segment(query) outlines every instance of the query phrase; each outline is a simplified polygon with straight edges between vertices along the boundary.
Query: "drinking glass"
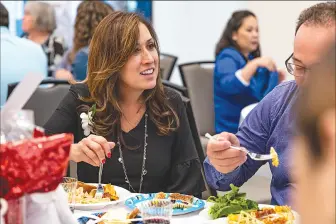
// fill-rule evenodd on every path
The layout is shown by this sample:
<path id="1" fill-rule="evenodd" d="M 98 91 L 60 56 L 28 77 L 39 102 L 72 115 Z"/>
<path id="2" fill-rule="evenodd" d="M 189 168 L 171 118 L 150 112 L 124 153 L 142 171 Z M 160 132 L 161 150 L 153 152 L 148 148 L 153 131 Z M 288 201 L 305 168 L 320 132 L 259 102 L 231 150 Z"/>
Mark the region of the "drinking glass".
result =
<path id="1" fill-rule="evenodd" d="M 143 223 L 146 224 L 170 224 L 170 223 L 172 217 L 173 209 L 173 204 L 170 200 L 166 199 L 153 199 L 155 200 L 150 200 L 139 203 L 137 206 L 141 212 L 141 215 L 143 219 Z"/>
<path id="2" fill-rule="evenodd" d="M 74 212 L 75 208 L 76 191 L 77 185 L 77 180 L 76 178 L 68 177 L 64 177 L 63 179 L 62 186 L 64 190 L 67 194 L 69 206 L 71 211 Z"/>

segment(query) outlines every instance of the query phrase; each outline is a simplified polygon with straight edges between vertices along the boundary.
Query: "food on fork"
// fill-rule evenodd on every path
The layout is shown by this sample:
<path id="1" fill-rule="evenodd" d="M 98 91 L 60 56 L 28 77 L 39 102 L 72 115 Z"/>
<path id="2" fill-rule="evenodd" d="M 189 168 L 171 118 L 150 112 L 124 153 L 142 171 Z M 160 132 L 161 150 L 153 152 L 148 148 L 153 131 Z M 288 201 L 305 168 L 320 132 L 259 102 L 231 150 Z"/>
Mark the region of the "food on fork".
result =
<path id="1" fill-rule="evenodd" d="M 270 153 L 272 157 L 272 165 L 276 167 L 280 166 L 279 165 L 279 160 L 278 155 L 274 148 L 272 147 L 271 146 Z"/>

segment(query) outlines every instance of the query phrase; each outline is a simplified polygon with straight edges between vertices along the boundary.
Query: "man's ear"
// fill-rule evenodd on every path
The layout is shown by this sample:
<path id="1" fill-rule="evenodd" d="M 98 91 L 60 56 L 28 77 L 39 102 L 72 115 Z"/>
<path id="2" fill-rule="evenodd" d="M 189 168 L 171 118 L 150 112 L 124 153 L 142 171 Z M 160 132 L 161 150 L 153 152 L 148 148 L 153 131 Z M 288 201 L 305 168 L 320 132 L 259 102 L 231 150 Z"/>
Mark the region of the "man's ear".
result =
<path id="1" fill-rule="evenodd" d="M 317 122 L 317 126 L 320 140 L 322 157 L 324 162 L 336 164 L 335 163 L 335 155 L 336 157 L 335 148 L 336 135 L 335 112 L 335 108 L 331 108 L 333 109 L 329 109 L 323 113 L 322 113 Z"/>

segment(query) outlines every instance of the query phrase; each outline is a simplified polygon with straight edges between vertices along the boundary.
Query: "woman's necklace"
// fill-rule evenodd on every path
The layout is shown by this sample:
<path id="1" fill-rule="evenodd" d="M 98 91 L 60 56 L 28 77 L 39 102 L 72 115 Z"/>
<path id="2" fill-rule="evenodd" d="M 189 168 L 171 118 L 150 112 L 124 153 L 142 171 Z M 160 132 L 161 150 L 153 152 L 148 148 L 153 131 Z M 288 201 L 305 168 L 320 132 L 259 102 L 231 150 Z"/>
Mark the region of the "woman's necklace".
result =
<path id="1" fill-rule="evenodd" d="M 122 115 L 124 119 L 128 124 L 128 125 L 130 128 L 130 130 L 137 126 L 138 125 L 136 125 L 128 120 L 125 114 L 123 112 Z M 143 104 L 142 104 L 137 111 L 135 116 L 139 116 L 138 115 L 143 106 Z"/>
<path id="2" fill-rule="evenodd" d="M 141 193 L 141 192 L 143 181 L 144 176 L 147 174 L 147 170 L 145 169 L 146 159 L 147 140 L 148 135 L 147 132 L 147 120 L 148 116 L 146 112 L 145 114 L 144 137 L 144 149 L 142 167 L 140 179 L 139 193 Z M 129 178 L 128 178 L 126 169 L 122 152 L 119 136 L 117 142 L 117 143 L 119 147 L 120 158 L 118 160 L 122 165 L 125 177 L 125 182 L 128 183 L 129 187 L 129 190 L 131 190 L 131 188 L 134 193 L 136 192 L 130 182 Z"/>

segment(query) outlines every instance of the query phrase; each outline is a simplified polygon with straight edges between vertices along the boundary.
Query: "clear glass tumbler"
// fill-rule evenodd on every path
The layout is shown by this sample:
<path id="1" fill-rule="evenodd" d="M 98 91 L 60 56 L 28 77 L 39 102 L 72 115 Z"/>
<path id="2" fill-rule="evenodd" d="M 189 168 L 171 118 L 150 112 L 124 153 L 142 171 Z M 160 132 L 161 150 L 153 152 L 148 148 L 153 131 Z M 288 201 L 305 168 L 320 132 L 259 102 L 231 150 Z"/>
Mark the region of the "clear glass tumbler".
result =
<path id="1" fill-rule="evenodd" d="M 77 180 L 76 178 L 68 177 L 64 177 L 63 179 L 62 186 L 65 192 L 67 193 L 69 206 L 71 211 L 74 212 L 75 208 L 76 191 L 77 185 Z"/>

